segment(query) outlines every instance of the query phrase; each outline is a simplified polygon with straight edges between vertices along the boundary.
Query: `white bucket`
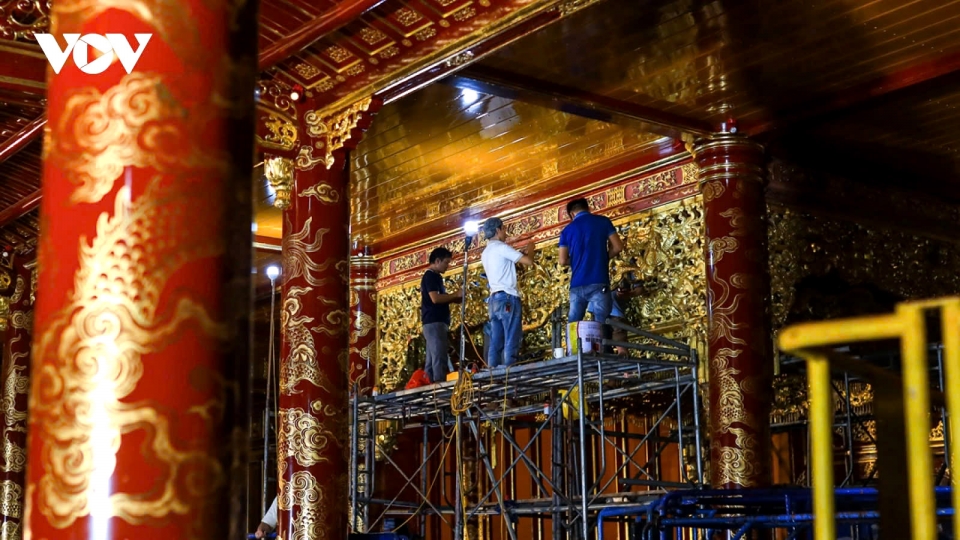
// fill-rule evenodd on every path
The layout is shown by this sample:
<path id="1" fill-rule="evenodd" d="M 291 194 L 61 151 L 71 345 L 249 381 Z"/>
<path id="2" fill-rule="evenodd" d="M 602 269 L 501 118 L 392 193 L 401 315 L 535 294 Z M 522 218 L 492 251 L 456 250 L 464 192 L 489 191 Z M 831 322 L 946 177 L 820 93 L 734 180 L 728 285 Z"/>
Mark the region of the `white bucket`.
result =
<path id="1" fill-rule="evenodd" d="M 602 352 L 603 326 L 600 322 L 594 321 L 580 321 L 567 324 L 567 354 L 572 355 L 577 354 L 578 340 L 583 343 L 583 353 L 596 352 Z"/>

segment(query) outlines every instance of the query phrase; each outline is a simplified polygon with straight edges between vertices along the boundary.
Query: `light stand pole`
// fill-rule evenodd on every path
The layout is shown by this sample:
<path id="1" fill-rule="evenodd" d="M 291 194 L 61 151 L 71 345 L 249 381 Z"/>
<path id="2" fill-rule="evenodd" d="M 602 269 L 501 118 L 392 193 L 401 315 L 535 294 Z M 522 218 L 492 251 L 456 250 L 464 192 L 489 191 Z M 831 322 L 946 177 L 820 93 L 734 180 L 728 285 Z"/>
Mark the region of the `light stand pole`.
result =
<path id="1" fill-rule="evenodd" d="M 276 291 L 275 282 L 280 273 L 280 268 L 274 265 L 267 267 L 266 272 L 271 284 L 270 333 L 268 343 L 268 351 L 265 401 L 264 412 L 264 438 L 261 504 L 262 508 L 261 515 L 265 515 L 268 509 L 267 500 L 267 493 L 269 456 L 270 415 L 272 382 L 274 369 L 275 327 L 275 305 Z"/>
<path id="2" fill-rule="evenodd" d="M 461 294 L 462 295 L 461 304 L 460 346 L 460 365 L 459 367 L 461 371 L 466 369 L 465 353 L 466 351 L 466 307 L 468 283 L 468 272 L 469 252 L 473 239 L 477 235 L 479 228 L 479 224 L 475 221 L 467 221 L 464 225 L 465 239 Z"/>

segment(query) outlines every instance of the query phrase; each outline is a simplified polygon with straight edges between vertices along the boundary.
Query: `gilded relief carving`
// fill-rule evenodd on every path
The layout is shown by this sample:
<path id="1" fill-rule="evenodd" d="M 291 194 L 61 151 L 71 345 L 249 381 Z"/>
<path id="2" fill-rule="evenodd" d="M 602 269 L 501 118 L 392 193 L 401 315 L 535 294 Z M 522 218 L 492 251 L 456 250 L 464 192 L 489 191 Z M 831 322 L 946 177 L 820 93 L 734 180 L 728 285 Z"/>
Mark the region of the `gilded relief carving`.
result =
<path id="1" fill-rule="evenodd" d="M 140 523 L 145 519 L 164 519 L 180 508 L 194 507 L 225 479 L 218 460 L 204 449 L 183 449 L 171 432 L 173 419 L 147 402 L 130 403 L 125 400 L 135 391 L 145 371 L 142 356 L 162 350 L 179 339 L 185 327 L 209 340 L 226 340 L 229 331 L 210 317 L 205 308 L 183 291 L 161 304 L 159 300 L 171 275 L 194 260 L 222 255 L 224 249 L 206 195 L 182 183 L 165 184 L 154 180 L 140 197 L 132 201 L 128 186 L 117 192 L 112 213 L 101 213 L 93 240 L 80 239 L 79 262 L 69 300 L 37 337 L 33 394 L 29 405 L 31 437 L 41 438 L 45 453 L 39 454 L 41 475 L 36 487 L 36 508 L 53 527 L 64 528 L 90 514 L 102 489 L 94 483 L 99 478 L 108 478 L 113 474 L 122 435 L 142 430 L 145 438 L 140 451 L 157 469 L 152 484 L 137 493 L 113 492 L 109 505 L 99 507 L 105 517 L 117 517 L 129 523 Z M 202 220 L 202 224 L 188 229 L 172 225 L 186 219 Z M 150 231 L 168 231 L 165 243 L 155 243 Z M 209 479 L 198 487 L 187 479 L 199 474 Z"/>
<path id="2" fill-rule="evenodd" d="M 275 199 L 274 206 L 280 209 L 287 209 L 290 205 L 290 197 L 294 182 L 293 171 L 293 161 L 289 159 L 281 157 L 271 157 L 264 160 L 264 174 L 271 187 L 275 192 Z"/>
<path id="3" fill-rule="evenodd" d="M 905 300 L 952 295 L 960 293 L 960 275 L 954 269 L 960 267 L 960 250 L 953 244 L 917 236 L 894 229 L 881 229 L 835 219 L 826 218 L 777 206 L 769 206 L 768 211 L 772 317 L 774 331 L 788 322 L 825 319 L 892 311 L 894 303 Z M 830 290 L 845 291 L 841 295 Z"/>
<path id="4" fill-rule="evenodd" d="M 0 0 L 0 38 L 28 42 L 35 42 L 34 33 L 44 33 L 48 31 L 50 22 L 49 15 L 51 3 L 46 0 Z"/>
<path id="5" fill-rule="evenodd" d="M 703 258 L 702 205 L 697 197 L 680 201 L 617 220 L 616 224 L 625 242 L 625 249 L 616 268 L 622 265 L 631 266 L 637 277 L 650 283 L 647 294 L 624 303 L 628 322 L 641 327 L 662 331 L 678 339 L 688 339 L 702 345 L 706 336 L 705 278 Z M 421 333 L 419 315 L 420 296 L 417 281 L 379 291 L 377 296 L 379 333 L 378 350 L 379 367 L 378 374 L 380 391 L 390 391 L 405 383 L 404 374 L 409 374 L 419 360 L 411 351 L 411 346 Z M 569 293 L 569 271 L 559 266 L 557 240 L 552 238 L 537 244 L 534 267 L 517 271 L 523 305 L 524 346 L 529 347 L 547 347 L 551 342 L 550 315 L 560 306 L 565 316 Z M 484 300 L 488 294 L 479 263 L 468 268 L 467 324 L 472 328 L 487 321 L 487 307 Z M 460 290 L 462 279 L 461 270 L 454 270 L 446 278 L 448 291 Z M 457 328 L 460 320 L 459 310 L 453 310 L 451 329 Z"/>
<path id="6" fill-rule="evenodd" d="M 370 97 L 357 102 L 329 118 L 322 118 L 322 111 L 310 111 L 305 114 L 304 119 L 307 135 L 323 141 L 324 156 L 321 160 L 328 169 L 333 166 L 335 160 L 333 153 L 342 148 L 351 137 L 351 133 L 359 124 L 362 116 L 367 113 L 372 102 Z"/>
<path id="7" fill-rule="evenodd" d="M 269 111 L 262 111 L 261 122 L 267 131 L 257 142 L 264 147 L 288 151 L 294 149 L 298 140 L 298 132 L 295 124 L 292 119 L 280 114 Z"/>

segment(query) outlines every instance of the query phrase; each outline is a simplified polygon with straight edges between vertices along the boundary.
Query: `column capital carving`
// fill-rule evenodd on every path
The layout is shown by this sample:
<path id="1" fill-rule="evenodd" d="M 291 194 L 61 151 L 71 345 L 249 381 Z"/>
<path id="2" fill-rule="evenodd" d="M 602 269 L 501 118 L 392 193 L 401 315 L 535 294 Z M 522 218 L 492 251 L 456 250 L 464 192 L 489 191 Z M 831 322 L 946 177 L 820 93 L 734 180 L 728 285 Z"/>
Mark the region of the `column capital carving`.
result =
<path id="1" fill-rule="evenodd" d="M 281 157 L 267 157 L 264 162 L 264 173 L 270 185 L 274 190 L 276 194 L 274 205 L 281 210 L 289 208 L 294 179 L 293 175 L 294 163 L 292 159 Z"/>
<path id="2" fill-rule="evenodd" d="M 315 110 L 308 109 L 303 116 L 303 125 L 304 143 L 300 148 L 296 162 L 298 170 L 309 170 L 321 162 L 327 169 L 331 169 L 337 160 L 343 153 L 339 150 L 355 148 L 362 138 L 362 134 L 371 124 L 373 117 L 382 105 L 382 100 L 372 95 L 340 110 L 335 111 Z M 320 154 L 314 158 L 314 150 Z"/>
<path id="3" fill-rule="evenodd" d="M 701 185 L 716 180 L 727 180 L 735 178 L 751 180 L 764 183 L 764 158 L 765 150 L 763 146 L 750 138 L 743 135 L 730 133 L 716 133 L 697 141 L 693 148 L 692 152 L 699 169 L 699 181 Z"/>

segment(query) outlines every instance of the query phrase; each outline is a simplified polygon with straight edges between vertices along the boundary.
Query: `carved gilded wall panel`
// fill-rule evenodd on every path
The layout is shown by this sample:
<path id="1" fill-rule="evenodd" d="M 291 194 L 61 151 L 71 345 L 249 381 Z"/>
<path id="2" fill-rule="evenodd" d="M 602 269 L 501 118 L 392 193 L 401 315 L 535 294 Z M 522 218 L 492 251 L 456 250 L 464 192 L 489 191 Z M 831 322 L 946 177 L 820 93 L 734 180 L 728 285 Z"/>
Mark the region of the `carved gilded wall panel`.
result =
<path id="1" fill-rule="evenodd" d="M 849 221 L 828 218 L 776 205 L 768 205 L 769 262 L 771 277 L 772 328 L 775 333 L 785 325 L 800 321 L 829 319 L 891 312 L 895 304 L 905 300 L 954 295 L 960 292 L 960 249 L 955 244 L 918 236 L 892 228 L 871 227 Z M 805 418 L 807 407 L 805 379 L 802 375 L 784 375 L 777 378 L 772 419 L 773 424 L 794 422 Z M 855 383 L 851 388 L 852 405 L 856 414 L 872 414 L 873 391 L 868 384 Z M 835 396 L 838 412 L 843 408 L 839 396 Z"/>
<path id="2" fill-rule="evenodd" d="M 818 320 L 890 311 L 897 301 L 957 294 L 960 290 L 960 249 L 954 244 L 913 235 L 892 228 L 886 229 L 874 228 L 847 221 L 824 218 L 811 214 L 771 205 L 768 210 L 773 329 L 777 330 L 788 323 L 806 320 Z"/>
<path id="3" fill-rule="evenodd" d="M 641 327 L 656 329 L 677 337 L 692 338 L 701 344 L 705 336 L 705 282 L 702 252 L 702 206 L 699 197 L 693 197 L 615 220 L 625 243 L 625 252 L 619 258 L 625 264 L 635 265 L 640 278 L 650 284 L 644 297 L 632 300 L 626 307 L 628 322 Z M 378 295 L 379 336 L 378 343 L 379 356 L 378 386 L 381 391 L 390 391 L 404 384 L 409 374 L 423 358 L 416 341 L 420 336 L 419 307 L 420 303 L 419 280 L 381 290 Z M 569 271 L 559 266 L 557 240 L 553 238 L 537 244 L 534 267 L 519 270 L 518 275 L 523 302 L 524 349 L 549 348 L 552 336 L 550 316 L 559 305 L 565 318 L 569 284 Z M 480 265 L 475 263 L 468 267 L 467 324 L 475 329 L 487 319 L 486 303 L 487 287 Z M 462 269 L 452 267 L 446 277 L 448 291 L 461 291 Z M 460 312 L 453 308 L 451 329 L 459 326 Z"/>

